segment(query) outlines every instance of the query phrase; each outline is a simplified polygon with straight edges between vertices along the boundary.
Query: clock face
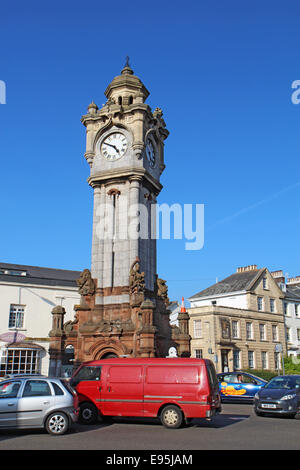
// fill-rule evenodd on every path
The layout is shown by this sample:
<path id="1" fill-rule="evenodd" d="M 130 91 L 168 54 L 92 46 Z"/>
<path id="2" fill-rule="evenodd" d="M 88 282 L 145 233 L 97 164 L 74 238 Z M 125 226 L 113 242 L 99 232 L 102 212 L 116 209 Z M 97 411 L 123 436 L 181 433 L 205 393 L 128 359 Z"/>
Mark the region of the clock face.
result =
<path id="1" fill-rule="evenodd" d="M 151 167 L 154 167 L 155 165 L 156 158 L 155 155 L 155 149 L 153 144 L 151 140 L 149 139 L 148 138 L 146 145 L 146 155 Z"/>
<path id="2" fill-rule="evenodd" d="M 126 137 L 120 132 L 114 132 L 109 135 L 105 138 L 101 144 L 101 152 L 104 157 L 109 161 L 113 161 L 117 160 L 123 156 L 124 156 L 128 146 Z"/>

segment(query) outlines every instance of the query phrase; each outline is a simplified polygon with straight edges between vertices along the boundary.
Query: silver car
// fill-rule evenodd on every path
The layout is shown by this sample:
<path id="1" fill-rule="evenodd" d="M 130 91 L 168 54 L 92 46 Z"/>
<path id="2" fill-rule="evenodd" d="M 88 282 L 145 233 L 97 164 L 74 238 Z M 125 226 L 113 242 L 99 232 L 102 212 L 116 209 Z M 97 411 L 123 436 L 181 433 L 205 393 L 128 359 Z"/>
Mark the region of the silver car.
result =
<path id="1" fill-rule="evenodd" d="M 23 377 L 7 379 L 0 382 L 0 429 L 9 428 L 21 429 L 30 428 L 45 428 L 48 433 L 54 435 L 61 435 L 67 432 L 71 425 L 78 420 L 78 400 L 76 392 L 67 382 L 62 379 L 46 377 L 30 377 Z"/>

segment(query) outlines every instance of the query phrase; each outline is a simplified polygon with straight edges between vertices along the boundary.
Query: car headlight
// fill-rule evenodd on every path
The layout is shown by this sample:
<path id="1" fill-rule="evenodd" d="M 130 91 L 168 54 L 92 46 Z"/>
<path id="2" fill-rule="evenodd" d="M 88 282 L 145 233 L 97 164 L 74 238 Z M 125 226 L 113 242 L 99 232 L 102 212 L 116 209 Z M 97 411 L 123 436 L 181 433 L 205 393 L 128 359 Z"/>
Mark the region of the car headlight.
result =
<path id="1" fill-rule="evenodd" d="M 295 398 L 296 396 L 296 394 L 289 394 L 284 396 L 280 399 L 283 400 L 290 400 Z"/>
<path id="2" fill-rule="evenodd" d="M 254 399 L 259 399 L 259 395 L 258 392 L 254 395 Z"/>

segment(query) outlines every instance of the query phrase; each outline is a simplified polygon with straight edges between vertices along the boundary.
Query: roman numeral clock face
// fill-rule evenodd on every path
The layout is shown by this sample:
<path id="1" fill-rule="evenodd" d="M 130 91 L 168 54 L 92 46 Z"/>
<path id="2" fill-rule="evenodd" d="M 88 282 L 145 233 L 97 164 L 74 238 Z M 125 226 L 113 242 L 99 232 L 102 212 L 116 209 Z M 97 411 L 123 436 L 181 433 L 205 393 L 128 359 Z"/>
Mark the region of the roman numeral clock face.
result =
<path id="1" fill-rule="evenodd" d="M 101 152 L 104 158 L 105 158 L 109 161 L 114 161 L 124 156 L 128 145 L 126 137 L 120 132 L 114 132 L 106 137 L 101 144 Z"/>

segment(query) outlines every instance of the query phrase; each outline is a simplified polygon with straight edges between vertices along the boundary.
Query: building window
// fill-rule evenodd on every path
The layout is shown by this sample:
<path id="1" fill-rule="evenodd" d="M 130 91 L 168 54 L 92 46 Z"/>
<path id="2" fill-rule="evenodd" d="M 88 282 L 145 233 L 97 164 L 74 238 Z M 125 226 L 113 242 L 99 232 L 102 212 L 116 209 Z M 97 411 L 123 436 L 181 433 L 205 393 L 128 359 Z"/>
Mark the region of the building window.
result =
<path id="1" fill-rule="evenodd" d="M 232 321 L 232 334 L 233 338 L 238 338 L 239 336 L 239 334 L 238 321 Z"/>
<path id="2" fill-rule="evenodd" d="M 203 353 L 202 349 L 196 349 L 195 352 L 195 357 L 199 359 L 202 359 L 203 357 Z"/>
<path id="3" fill-rule="evenodd" d="M 299 315 L 299 304 L 295 304 L 294 308 L 295 306 L 295 316 L 298 317 Z"/>
<path id="4" fill-rule="evenodd" d="M 24 326 L 24 317 L 25 307 L 21 305 L 17 305 L 13 304 L 10 307 L 9 319 L 9 323 L 8 327 L 11 328 L 23 328 Z"/>
<path id="5" fill-rule="evenodd" d="M 246 338 L 249 339 L 253 339 L 253 334 L 252 323 L 248 322 L 246 322 Z"/>
<path id="6" fill-rule="evenodd" d="M 290 337 L 290 328 L 286 328 L 286 341 L 289 342 L 291 338 Z"/>
<path id="7" fill-rule="evenodd" d="M 233 362 L 234 370 L 240 369 L 240 351 L 235 349 L 234 351 L 233 349 Z"/>
<path id="8" fill-rule="evenodd" d="M 254 351 L 248 351 L 248 364 L 250 369 L 254 369 Z"/>
<path id="9" fill-rule="evenodd" d="M 201 320 L 195 320 L 194 323 L 194 338 L 201 338 L 202 335 Z"/>
<path id="10" fill-rule="evenodd" d="M 283 302 L 283 307 L 284 315 L 287 315 L 287 306 L 288 306 L 287 302 Z"/>
<path id="11" fill-rule="evenodd" d="M 297 341 L 300 342 L 300 330 L 298 327 L 297 332 Z"/>
<path id="12" fill-rule="evenodd" d="M 266 289 L 268 288 L 267 279 L 267 277 L 264 277 L 263 280 L 263 288 Z"/>
<path id="13" fill-rule="evenodd" d="M 0 376 L 4 376 L 8 374 L 36 374 L 40 372 L 40 359 L 39 350 L 33 349 L 12 349 L 8 348 L 4 349 L 0 353 Z"/>
<path id="14" fill-rule="evenodd" d="M 273 313 L 275 312 L 275 299 L 272 299 L 271 297 L 270 302 L 270 312 Z"/>
<path id="15" fill-rule="evenodd" d="M 258 311 L 262 311 L 263 309 L 263 298 L 261 297 L 257 297 L 257 305 Z"/>
<path id="16" fill-rule="evenodd" d="M 264 341 L 266 339 L 265 336 L 265 324 L 261 324 L 259 325 L 260 337 L 260 341 Z"/>
<path id="17" fill-rule="evenodd" d="M 272 339 L 273 341 L 277 341 L 278 339 L 278 332 L 277 325 L 272 325 Z"/>
<path id="18" fill-rule="evenodd" d="M 262 369 L 267 369 L 268 367 L 267 357 L 267 353 L 266 351 L 262 351 L 261 354 Z"/>

